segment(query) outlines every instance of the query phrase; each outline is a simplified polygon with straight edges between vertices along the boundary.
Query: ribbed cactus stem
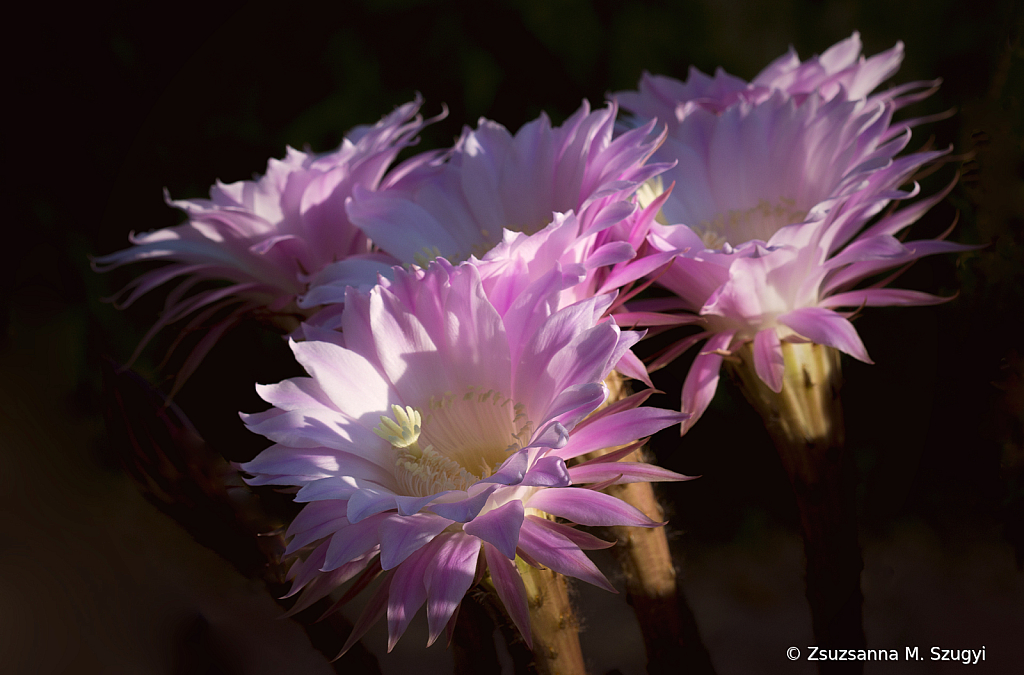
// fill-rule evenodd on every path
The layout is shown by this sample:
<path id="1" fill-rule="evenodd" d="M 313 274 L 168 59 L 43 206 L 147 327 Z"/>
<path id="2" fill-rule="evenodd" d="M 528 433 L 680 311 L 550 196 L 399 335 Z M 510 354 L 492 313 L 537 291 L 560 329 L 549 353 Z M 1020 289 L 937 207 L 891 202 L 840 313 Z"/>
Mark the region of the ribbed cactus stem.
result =
<path id="1" fill-rule="evenodd" d="M 524 582 L 527 595 L 535 664 L 539 675 L 585 675 L 586 671 L 578 635 L 578 623 L 570 601 L 566 578 L 546 568 L 535 568 L 517 558 L 516 562 Z"/>
<path id="2" fill-rule="evenodd" d="M 701 641 L 692 612 L 679 592 L 676 569 L 664 527 L 650 528 L 616 526 L 609 528 L 617 543 L 615 551 L 626 581 L 627 592 L 643 634 L 650 673 L 678 672 L 680 661 L 685 661 L 693 673 L 713 673 L 709 656 Z M 651 483 L 639 482 L 608 486 L 604 491 L 632 505 L 656 522 L 666 521 L 665 515 Z M 610 392 L 608 405 L 632 394 L 624 378 L 616 371 L 612 371 L 604 381 Z M 652 459 L 641 447 L 621 460 L 629 462 L 648 462 Z M 589 457 L 606 454 L 619 448 L 612 447 L 593 453 Z"/>

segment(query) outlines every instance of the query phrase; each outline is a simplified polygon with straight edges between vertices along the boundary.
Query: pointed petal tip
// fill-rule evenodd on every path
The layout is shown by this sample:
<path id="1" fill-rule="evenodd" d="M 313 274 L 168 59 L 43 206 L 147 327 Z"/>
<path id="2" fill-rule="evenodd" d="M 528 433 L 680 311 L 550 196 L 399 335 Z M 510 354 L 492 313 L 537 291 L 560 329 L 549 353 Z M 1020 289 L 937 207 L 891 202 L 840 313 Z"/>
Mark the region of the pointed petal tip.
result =
<path id="1" fill-rule="evenodd" d="M 349 640 L 345 644 L 335 657 L 328 662 L 333 663 L 337 661 L 343 657 L 354 645 L 358 640 Z"/>
<path id="2" fill-rule="evenodd" d="M 443 629 L 435 633 L 428 634 L 428 639 L 426 645 L 427 648 L 431 647 L 443 631 Z"/>
<path id="3" fill-rule="evenodd" d="M 699 419 L 700 415 L 696 413 L 691 413 L 684 411 L 680 411 L 682 418 L 679 425 L 680 431 L 680 437 L 684 436 L 696 423 Z"/>

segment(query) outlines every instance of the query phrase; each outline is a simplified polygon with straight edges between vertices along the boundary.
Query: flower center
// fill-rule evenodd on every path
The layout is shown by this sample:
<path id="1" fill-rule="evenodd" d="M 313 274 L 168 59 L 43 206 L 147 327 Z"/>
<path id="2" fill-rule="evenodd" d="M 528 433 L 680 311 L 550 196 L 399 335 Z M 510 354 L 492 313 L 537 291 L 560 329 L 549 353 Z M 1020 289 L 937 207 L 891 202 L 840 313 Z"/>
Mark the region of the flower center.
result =
<path id="1" fill-rule="evenodd" d="M 779 197 L 776 203 L 763 198 L 753 208 L 729 210 L 697 224 L 686 223 L 702 240 L 708 249 L 722 249 L 727 243 L 736 246 L 752 240 L 768 241 L 774 233 L 786 225 L 803 222 L 807 214 L 807 209 L 798 208 L 795 200 L 787 197 Z M 665 191 L 661 176 L 655 176 L 640 187 L 636 194 L 639 205 L 644 209 Z M 656 222 L 665 225 L 670 225 L 662 210 L 655 215 Z"/>
<path id="2" fill-rule="evenodd" d="M 373 430 L 396 449 L 395 476 L 401 490 L 408 495 L 422 497 L 448 490 L 464 490 L 494 472 L 512 452 L 525 446 L 532 434 L 532 423 L 527 421 L 522 406 L 494 391 L 479 392 L 471 387 L 466 393 L 458 396 L 448 392 L 439 397 L 431 397 L 425 415 L 413 407 L 392 406 L 393 418 L 381 415 L 381 424 Z"/>
<path id="3" fill-rule="evenodd" d="M 768 241 L 774 233 L 786 225 L 803 222 L 807 211 L 797 207 L 795 200 L 781 196 L 776 203 L 761 198 L 756 206 L 744 210 L 738 209 L 716 214 L 712 219 L 703 221 L 692 227 L 708 249 L 721 249 L 726 243 L 737 245 L 753 240 Z"/>

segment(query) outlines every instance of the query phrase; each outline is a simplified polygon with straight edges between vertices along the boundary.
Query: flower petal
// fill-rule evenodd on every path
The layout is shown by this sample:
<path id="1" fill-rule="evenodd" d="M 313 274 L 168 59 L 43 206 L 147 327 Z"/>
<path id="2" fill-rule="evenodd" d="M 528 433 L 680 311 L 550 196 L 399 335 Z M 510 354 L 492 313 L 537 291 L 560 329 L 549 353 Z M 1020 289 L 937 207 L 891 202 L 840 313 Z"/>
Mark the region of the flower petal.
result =
<path id="1" fill-rule="evenodd" d="M 394 514 L 384 514 L 379 523 L 378 530 L 381 549 L 381 565 L 384 570 L 391 570 L 400 564 L 413 553 L 424 546 L 451 524 L 449 520 L 433 514 L 422 512 L 405 516 Z"/>
<path id="2" fill-rule="evenodd" d="M 830 309 L 840 307 L 882 306 L 915 306 L 939 304 L 950 301 L 955 297 L 943 297 L 912 290 L 879 288 L 850 291 L 832 296 L 822 301 L 820 306 Z"/>
<path id="3" fill-rule="evenodd" d="M 383 523 L 388 516 L 384 514 L 378 514 L 338 530 L 332 537 L 326 553 L 325 562 L 320 571 L 328 572 L 363 555 L 369 550 L 379 544 L 378 526 Z"/>
<path id="4" fill-rule="evenodd" d="M 353 629 L 339 653 L 337 658 L 343 655 L 384 615 L 388 608 L 389 590 L 392 577 L 392 572 L 387 572 L 378 587 L 355 623 Z"/>
<path id="5" fill-rule="evenodd" d="M 642 482 L 680 481 L 693 479 L 693 477 L 677 473 L 651 464 L 619 461 L 614 462 L 578 465 L 570 468 L 569 473 L 573 484 L 590 483 L 599 483 L 619 477 L 613 484 Z"/>
<path id="6" fill-rule="evenodd" d="M 664 524 L 653 521 L 636 508 L 616 497 L 584 488 L 567 487 L 565 488 L 551 488 L 537 492 L 526 502 L 529 508 L 537 509 L 582 525 L 595 526 L 617 526 L 656 527 Z"/>
<path id="7" fill-rule="evenodd" d="M 527 473 L 521 485 L 539 487 L 564 487 L 570 484 L 570 477 L 564 460 L 556 456 L 547 456 L 539 459 L 533 464 Z"/>
<path id="8" fill-rule="evenodd" d="M 389 592 L 387 610 L 388 636 L 388 653 L 392 650 L 399 639 L 404 633 L 415 614 L 427 599 L 427 589 L 424 582 L 424 576 L 429 566 L 433 563 L 439 547 L 432 545 L 428 545 L 413 553 L 402 563 L 393 570 Z"/>
<path id="9" fill-rule="evenodd" d="M 452 502 L 440 502 L 430 505 L 429 509 L 438 515 L 455 522 L 465 523 L 476 517 L 490 496 L 500 485 L 493 484 L 485 487 L 474 496 Z"/>
<path id="10" fill-rule="evenodd" d="M 479 516 L 463 526 L 463 531 L 484 541 L 493 546 L 510 560 L 515 559 L 515 550 L 518 545 L 520 529 L 522 525 L 525 511 L 522 501 L 516 499 Z"/>
<path id="11" fill-rule="evenodd" d="M 866 363 L 872 363 L 856 330 L 848 320 L 831 310 L 818 307 L 809 307 L 792 311 L 777 318 L 778 322 L 791 328 L 799 334 L 816 343 L 833 347 Z"/>
<path id="12" fill-rule="evenodd" d="M 484 542 L 483 547 L 489 571 L 495 587 L 496 592 L 529 648 L 532 649 L 532 639 L 525 585 L 515 565 L 492 545 Z"/>
<path id="13" fill-rule="evenodd" d="M 579 530 L 566 524 L 558 523 L 547 519 L 534 516 L 530 516 L 531 522 L 539 526 L 557 533 L 571 541 L 582 550 L 600 550 L 609 548 L 615 545 L 614 541 L 610 542 L 602 540 L 588 533 Z"/>
<path id="14" fill-rule="evenodd" d="M 626 444 L 683 421 L 686 417 L 682 413 L 655 408 L 641 407 L 606 416 L 574 432 L 570 437 L 568 444 L 555 453 L 565 461 L 593 451 Z"/>
<path id="15" fill-rule="evenodd" d="M 618 592 L 595 565 L 580 549 L 574 542 L 562 535 L 534 523 L 532 517 L 524 521 L 520 534 L 519 547 L 527 556 L 558 573 L 577 578 L 614 593 Z"/>
<path id="16" fill-rule="evenodd" d="M 779 393 L 782 389 L 785 364 L 778 335 L 774 328 L 768 328 L 758 332 L 755 336 L 753 343 L 753 352 L 755 371 L 762 381 L 775 393 Z"/>
<path id="17" fill-rule="evenodd" d="M 682 389 L 682 411 L 691 415 L 681 422 L 681 434 L 685 434 L 700 418 L 714 397 L 719 379 L 722 357 L 717 351 L 727 349 L 731 343 L 735 330 L 712 334 L 704 349 L 694 360 L 688 373 Z"/>
<path id="18" fill-rule="evenodd" d="M 422 580 L 428 590 L 427 613 L 429 635 L 427 646 L 432 644 L 444 629 L 446 624 L 457 608 L 474 581 L 481 542 L 473 537 L 460 534 L 444 537 L 432 557 Z"/>

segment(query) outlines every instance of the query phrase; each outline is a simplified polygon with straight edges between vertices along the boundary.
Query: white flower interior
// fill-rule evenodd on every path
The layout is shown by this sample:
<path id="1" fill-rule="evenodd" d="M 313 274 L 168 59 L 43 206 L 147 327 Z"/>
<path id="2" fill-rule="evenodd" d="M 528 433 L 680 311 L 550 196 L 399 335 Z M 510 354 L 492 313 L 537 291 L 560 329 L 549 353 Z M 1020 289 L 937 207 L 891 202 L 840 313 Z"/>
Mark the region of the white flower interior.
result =
<path id="1" fill-rule="evenodd" d="M 393 417 L 381 416 L 381 423 L 374 431 L 393 446 L 396 452 L 395 476 L 401 491 L 409 496 L 424 497 L 448 490 L 464 490 L 483 478 L 490 476 L 506 460 L 510 453 L 525 446 L 532 434 L 533 426 L 526 418 L 521 405 L 493 390 L 482 392 L 472 389 L 458 396 L 450 392 L 431 398 L 424 412 L 411 407 L 392 406 Z"/>
<path id="2" fill-rule="evenodd" d="M 755 207 L 744 209 L 736 209 L 717 214 L 712 218 L 691 226 L 709 249 L 720 249 L 727 243 L 737 246 L 748 241 L 755 240 L 768 241 L 778 230 L 787 225 L 802 222 L 806 216 L 807 210 L 798 208 L 795 200 L 785 197 L 780 197 L 774 202 L 762 198 Z"/>
<path id="3" fill-rule="evenodd" d="M 685 222 L 702 240 L 708 249 L 721 250 L 726 244 L 737 246 L 752 240 L 768 241 L 781 227 L 804 222 L 809 209 L 799 207 L 796 200 L 785 196 L 781 196 L 774 200 L 760 199 L 757 205 L 749 208 L 725 210 L 697 223 Z M 661 176 L 656 176 L 645 183 L 637 192 L 637 200 L 644 209 L 665 191 Z M 671 225 L 663 212 L 659 211 L 654 220 L 663 225 Z"/>

